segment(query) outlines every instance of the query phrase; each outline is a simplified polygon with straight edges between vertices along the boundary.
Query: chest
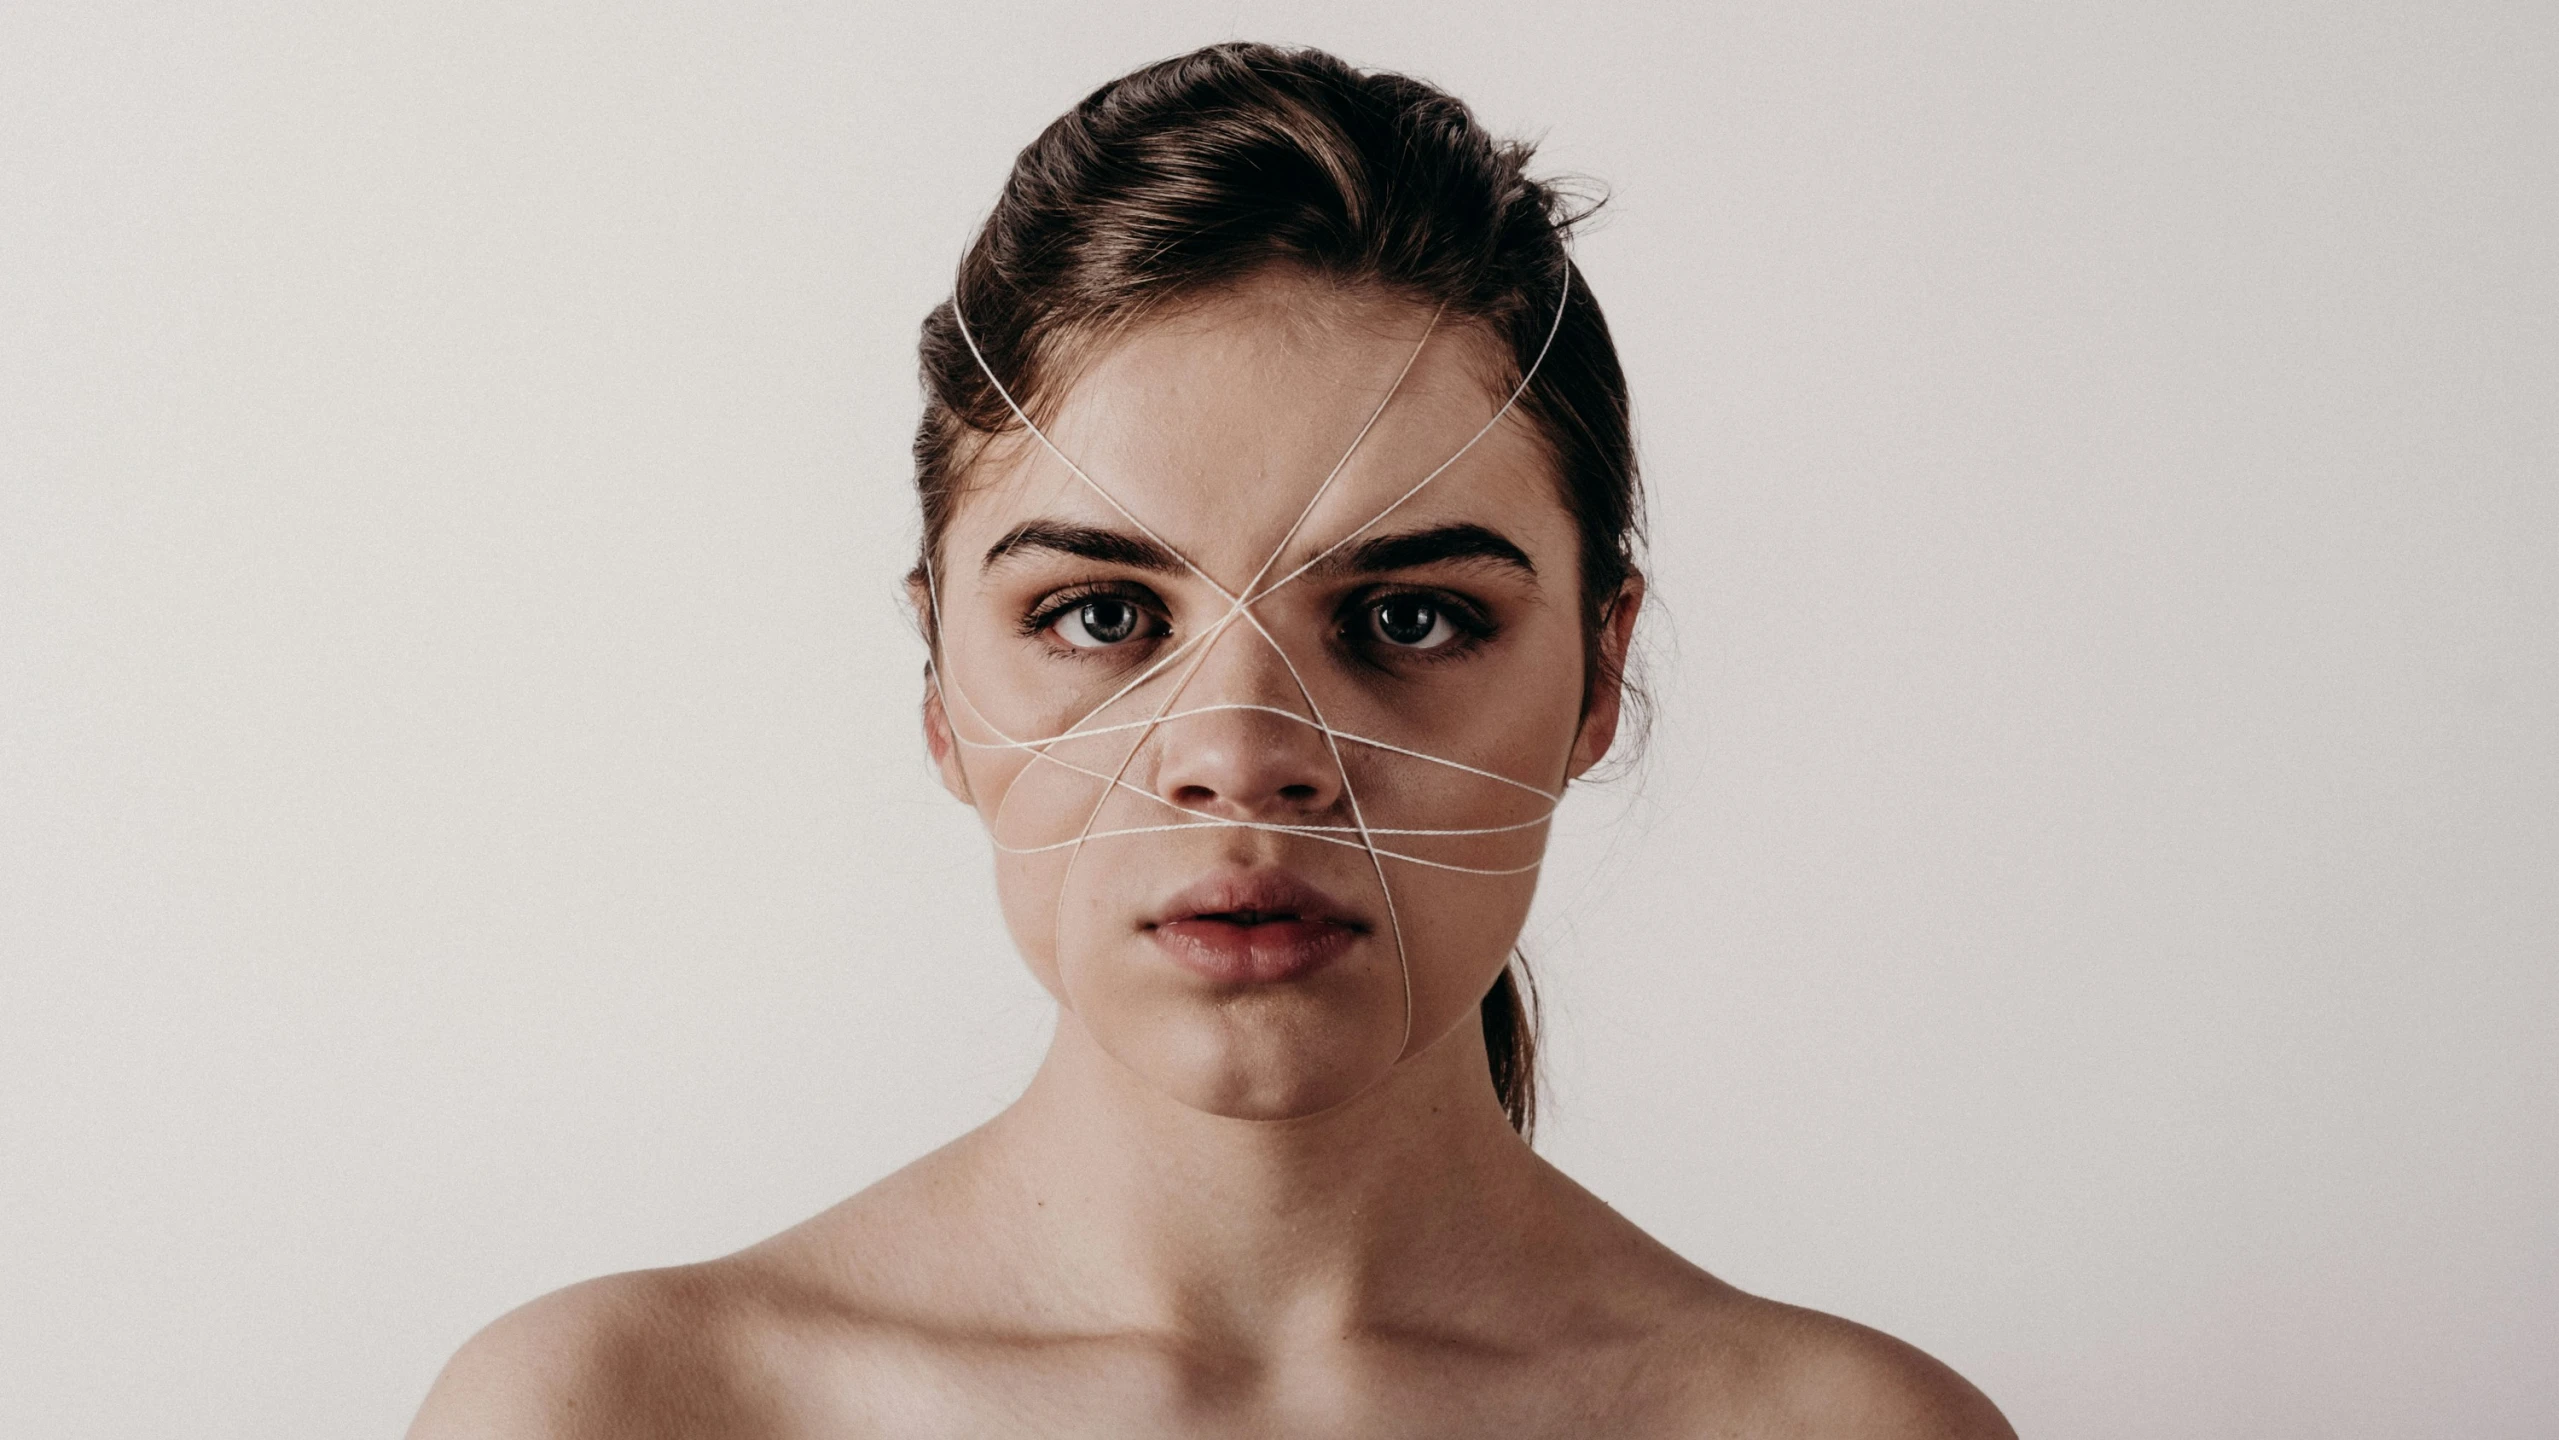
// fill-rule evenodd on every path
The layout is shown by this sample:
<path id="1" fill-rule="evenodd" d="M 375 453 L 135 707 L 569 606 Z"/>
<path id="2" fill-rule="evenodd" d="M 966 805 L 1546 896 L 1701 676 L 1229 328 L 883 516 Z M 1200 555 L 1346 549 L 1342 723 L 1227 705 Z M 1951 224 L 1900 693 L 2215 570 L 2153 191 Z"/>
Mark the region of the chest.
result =
<path id="1" fill-rule="evenodd" d="M 1248 1363 L 1123 1341 L 1007 1346 L 955 1344 L 900 1347 L 905 1353 L 862 1355 L 799 1388 L 780 1433 L 796 1436 L 1075 1437 L 1116 1440 L 1395 1436 L 1405 1440 L 1439 1437 L 1662 1437 L 1695 1434 L 1675 1396 L 1633 1350 L 1580 1347 L 1506 1354 L 1375 1344 L 1279 1363 Z"/>

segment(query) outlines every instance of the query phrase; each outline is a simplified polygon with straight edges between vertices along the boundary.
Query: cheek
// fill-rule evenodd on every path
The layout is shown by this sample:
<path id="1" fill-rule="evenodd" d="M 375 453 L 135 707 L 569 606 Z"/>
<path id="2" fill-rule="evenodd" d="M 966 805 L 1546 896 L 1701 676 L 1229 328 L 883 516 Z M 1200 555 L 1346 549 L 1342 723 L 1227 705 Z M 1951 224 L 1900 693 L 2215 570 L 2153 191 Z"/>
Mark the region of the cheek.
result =
<path id="1" fill-rule="evenodd" d="M 1428 711 L 1437 724 L 1413 728 L 1407 748 L 1465 763 L 1470 769 L 1399 757 L 1383 757 L 1371 786 L 1382 798 L 1377 810 L 1392 826 L 1490 833 L 1380 837 L 1379 846 L 1457 869 L 1390 860 L 1385 865 L 1405 928 L 1414 988 L 1416 1050 L 1472 1017 L 1481 997 L 1505 964 L 1530 911 L 1554 810 L 1581 721 L 1579 633 L 1555 627 L 1527 634 L 1497 663 L 1451 686 Z"/>
<path id="2" fill-rule="evenodd" d="M 1112 700 L 1113 686 L 1082 672 L 1076 662 L 1032 657 L 1007 657 L 1009 664 L 952 664 L 944 674 L 945 704 L 977 807 L 1000 848 L 1057 847 L 1075 838 L 1116 776 L 1122 777 L 1141 735 L 1131 722 L 1143 721 L 1149 713 L 1135 694 Z"/>
<path id="3" fill-rule="evenodd" d="M 1109 776 L 1123 769 L 1133 736 L 1105 736 L 1058 741 L 1037 754 L 1011 748 L 979 750 L 971 761 L 970 782 L 994 852 L 999 904 L 1017 947 L 1042 985 L 1063 1000 L 1059 948 L 1061 934 L 1079 931 L 1074 911 L 1091 908 L 1107 885 L 1111 849 L 1127 841 L 1084 839 L 1089 833 L 1131 823 L 1125 790 L 1120 804 L 1105 811 L 1099 804 Z"/>
<path id="4" fill-rule="evenodd" d="M 1407 947 L 1413 985 L 1414 1027 L 1408 1049 L 1414 1053 L 1429 1047 L 1456 1025 L 1467 1022 L 1507 960 L 1526 919 L 1535 890 L 1534 875 L 1483 877 L 1435 873 L 1407 878 L 1414 867 L 1389 867 L 1412 921 Z"/>
<path id="5" fill-rule="evenodd" d="M 1016 855 L 996 852 L 996 886 L 1000 910 L 1018 953 L 1041 986 L 1061 1001 L 1065 998 L 1057 962 L 1058 907 L 1067 864 L 1064 854 Z"/>

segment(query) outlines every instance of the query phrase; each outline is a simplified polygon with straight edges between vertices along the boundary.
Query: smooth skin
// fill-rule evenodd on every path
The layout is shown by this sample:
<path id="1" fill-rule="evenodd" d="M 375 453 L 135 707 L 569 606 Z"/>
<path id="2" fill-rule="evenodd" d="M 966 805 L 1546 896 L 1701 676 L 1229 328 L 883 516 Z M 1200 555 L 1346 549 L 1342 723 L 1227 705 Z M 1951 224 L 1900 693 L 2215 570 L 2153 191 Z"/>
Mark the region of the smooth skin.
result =
<path id="1" fill-rule="evenodd" d="M 935 564 L 943 688 L 925 696 L 926 741 L 945 784 L 998 839 L 997 892 L 1027 963 L 1060 1004 L 1053 1046 L 1023 1097 L 987 1125 L 786 1233 L 724 1259 L 574 1285 L 503 1317 L 461 1349 L 425 1401 L 411 1440 L 876 1436 L 1615 1436 L 1982 1440 L 2014 1435 L 1983 1395 L 1920 1351 L 1856 1324 L 1747 1295 L 1680 1259 L 1536 1155 L 1510 1128 L 1490 1084 L 1475 1004 L 1499 971 L 1534 891 L 1533 861 L 1544 837 L 1520 790 L 1323 734 L 1246 704 L 1306 713 L 1309 694 L 1335 727 L 1557 791 L 1607 754 L 1620 711 L 1611 686 L 1584 695 L 1575 531 L 1535 432 L 1514 418 L 1368 536 L 1496 534 L 1516 558 L 1473 552 L 1384 568 L 1323 567 L 1255 604 L 1263 632 L 1240 626 L 1087 720 L 1129 727 L 1057 747 L 1059 758 L 1229 822 L 1370 825 L 1494 832 L 1396 841 L 1444 870 L 1244 824 L 1056 843 L 1181 818 L 1157 802 L 998 742 L 1056 735 L 1219 618 L 1277 548 L 1285 571 L 1349 534 L 1465 442 L 1507 393 L 1488 338 L 1453 326 L 1434 332 L 1376 427 L 1286 549 L 1279 542 L 1431 327 L 1427 310 L 1276 273 L 1117 337 L 1084 365 L 1043 423 L 1062 448 L 1208 577 L 1144 556 L 1131 522 L 1037 447 L 1014 436 L 985 453 Z M 1280 984 L 1221 985 L 1171 963 L 1149 929 L 1178 890 L 1205 877 L 1279 872 L 1332 896 L 1358 937 L 1335 962 Z M 1113 559 L 1003 540 L 1029 526 L 1130 541 Z M 1599 641 L 1622 656 L 1642 593 L 1630 586 Z M 1417 637 L 1414 603 L 1467 620 Z"/>

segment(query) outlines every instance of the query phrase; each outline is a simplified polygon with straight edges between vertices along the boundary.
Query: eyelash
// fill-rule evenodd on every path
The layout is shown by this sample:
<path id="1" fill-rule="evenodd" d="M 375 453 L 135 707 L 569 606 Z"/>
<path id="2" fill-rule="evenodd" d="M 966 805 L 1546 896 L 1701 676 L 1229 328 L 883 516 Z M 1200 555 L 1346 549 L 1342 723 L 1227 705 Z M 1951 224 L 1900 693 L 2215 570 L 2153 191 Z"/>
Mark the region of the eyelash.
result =
<path id="1" fill-rule="evenodd" d="M 1338 612 L 1335 634 L 1366 664 L 1379 670 L 1389 668 L 1388 655 L 1401 664 L 1436 664 L 1470 655 L 1500 631 L 1498 626 L 1476 603 L 1448 591 L 1399 586 L 1374 588 L 1355 593 Z M 1162 638 L 1171 625 L 1160 599 L 1143 586 L 1098 581 L 1051 593 L 1028 610 L 1017 627 L 1024 638 L 1036 638 L 1051 629 L 1063 616 L 1096 599 L 1115 599 L 1131 605 L 1147 617 L 1155 632 L 1146 638 Z M 1378 642 L 1367 635 L 1369 618 L 1377 606 L 1399 599 L 1416 599 L 1433 606 L 1459 633 L 1457 638 L 1427 651 Z M 1119 645 L 1091 650 L 1065 646 L 1067 658 L 1101 658 Z"/>

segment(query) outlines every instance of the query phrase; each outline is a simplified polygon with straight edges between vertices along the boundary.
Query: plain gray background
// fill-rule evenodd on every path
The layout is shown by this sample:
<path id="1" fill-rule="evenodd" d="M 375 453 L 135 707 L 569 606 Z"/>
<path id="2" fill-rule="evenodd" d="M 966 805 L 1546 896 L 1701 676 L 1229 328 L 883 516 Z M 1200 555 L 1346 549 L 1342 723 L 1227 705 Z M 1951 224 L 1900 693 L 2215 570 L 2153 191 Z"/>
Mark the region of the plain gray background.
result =
<path id="1" fill-rule="evenodd" d="M 32 5 L 0 12 L 0 1431 L 26 1438 L 394 1434 L 451 1348 L 502 1309 L 580 1276 L 722 1253 L 815 1211 L 993 1112 L 1028 1074 L 1049 1013 L 993 921 L 982 837 L 930 781 L 914 731 L 921 653 L 902 610 L 913 333 L 1018 146 L 1085 90 L 1134 64 L 1220 37 L 1298 40 L 1438 80 L 1617 195 L 1581 254 L 1631 367 L 1655 508 L 1657 732 L 1642 775 L 1571 802 L 1531 941 L 1551 1006 L 1551 1156 L 1693 1258 L 1742 1285 L 1892 1329 L 1965 1370 L 2033 1437 L 2545 1437 L 2559 1432 L 2559 202 L 2559 9 L 2546 4 L 1742 5 Z"/>

